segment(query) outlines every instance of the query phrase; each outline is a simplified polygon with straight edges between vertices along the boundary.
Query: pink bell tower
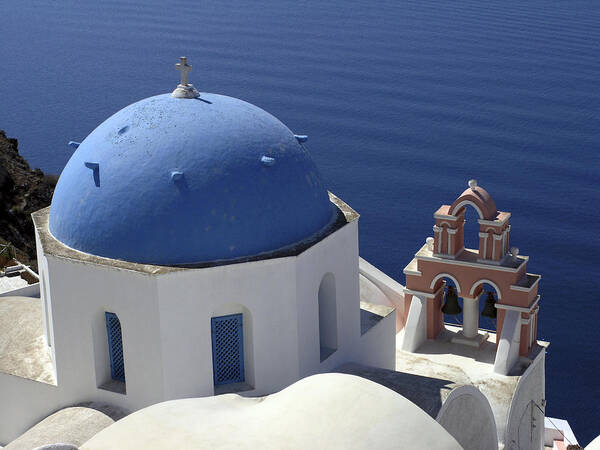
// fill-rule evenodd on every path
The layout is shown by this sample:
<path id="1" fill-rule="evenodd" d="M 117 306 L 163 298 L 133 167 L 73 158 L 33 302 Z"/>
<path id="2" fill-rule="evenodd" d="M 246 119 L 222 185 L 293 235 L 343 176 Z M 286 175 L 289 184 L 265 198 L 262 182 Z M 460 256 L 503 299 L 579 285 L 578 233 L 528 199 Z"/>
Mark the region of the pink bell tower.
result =
<path id="1" fill-rule="evenodd" d="M 497 210 L 495 203 L 487 191 L 478 185 L 476 180 L 470 180 L 467 189 L 450 205 L 442 205 L 434 214 L 433 238 L 429 238 L 404 270 L 406 277 L 405 304 L 406 317 L 403 318 L 406 326 L 403 350 L 415 351 L 424 339 L 436 339 L 444 329 L 443 301 L 447 280 L 452 280 L 458 296 L 463 298 L 463 329 L 452 338 L 452 342 L 479 347 L 488 337 L 488 333 L 479 329 L 479 300 L 485 283 L 493 288 L 497 313 L 497 350 L 494 371 L 506 374 L 520 356 L 527 356 L 536 342 L 539 303 L 538 286 L 541 275 L 527 273 L 526 268 L 529 257 L 520 255 L 517 248 L 510 248 L 510 213 Z M 466 249 L 464 245 L 465 210 L 470 206 L 477 212 L 479 228 L 479 249 Z M 423 318 L 410 318 L 414 306 Z"/>

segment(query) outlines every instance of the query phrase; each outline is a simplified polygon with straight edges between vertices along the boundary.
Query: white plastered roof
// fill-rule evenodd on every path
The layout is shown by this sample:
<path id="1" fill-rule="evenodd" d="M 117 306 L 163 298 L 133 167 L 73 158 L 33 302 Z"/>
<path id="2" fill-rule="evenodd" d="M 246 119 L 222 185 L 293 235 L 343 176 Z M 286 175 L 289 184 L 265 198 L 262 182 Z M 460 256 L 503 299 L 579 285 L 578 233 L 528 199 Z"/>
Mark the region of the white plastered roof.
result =
<path id="1" fill-rule="evenodd" d="M 148 407 L 126 417 L 100 432 L 80 448 L 84 449 L 189 448 L 237 448 L 286 449 L 313 448 L 344 449 L 379 449 L 394 448 L 459 449 L 459 444 L 434 420 L 409 400 L 383 386 L 362 378 L 346 374 L 328 373 L 305 378 L 278 393 L 262 398 L 246 398 L 233 394 L 210 397 L 169 401 Z"/>

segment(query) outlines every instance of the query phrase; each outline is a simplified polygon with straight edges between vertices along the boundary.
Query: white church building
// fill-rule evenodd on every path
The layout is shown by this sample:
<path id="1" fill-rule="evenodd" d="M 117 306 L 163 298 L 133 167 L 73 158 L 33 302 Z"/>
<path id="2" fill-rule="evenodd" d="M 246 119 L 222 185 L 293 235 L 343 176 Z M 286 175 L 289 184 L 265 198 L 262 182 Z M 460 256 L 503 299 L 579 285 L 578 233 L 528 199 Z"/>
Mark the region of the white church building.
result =
<path id="1" fill-rule="evenodd" d="M 509 213 L 498 211 L 489 194 L 473 180 L 453 205 L 443 205 L 435 214 L 434 235 L 415 246 L 417 253 L 404 270 L 406 288 L 359 257 L 358 214 L 342 200 L 327 190 L 305 145 L 307 136 L 295 134 L 269 113 L 239 99 L 197 91 L 186 79 L 191 68 L 183 56 L 177 65 L 182 81 L 172 93 L 154 96 L 125 107 L 99 125 L 77 147 L 58 180 L 51 205 L 33 214 L 39 273 L 39 298 L 0 292 L 0 447 L 33 448 L 74 436 L 75 413 L 83 430 L 69 443 L 86 448 L 203 448 L 211 441 L 232 448 L 408 448 L 526 449 L 559 448 L 561 436 L 545 428 L 545 356 L 548 343 L 537 340 L 538 287 L 541 276 L 525 272 L 529 259 L 509 245 Z M 480 211 L 480 249 L 464 249 L 464 216 L 467 206 Z M 479 315 L 496 320 L 496 330 L 479 330 Z M 445 315 L 459 315 L 464 307 L 463 324 L 445 323 Z M 104 415 L 105 406 L 124 412 L 118 417 Z"/>
<path id="2" fill-rule="evenodd" d="M 60 176 L 51 206 L 34 214 L 45 342 L 50 356 L 42 371 L 51 372 L 42 383 L 1 373 L 0 442 L 6 442 L 58 408 L 86 401 L 106 402 L 131 411 L 165 400 L 237 392 L 253 396 L 274 393 L 308 375 L 325 372 L 349 361 L 393 369 L 395 358 L 395 320 L 392 308 L 361 306 L 359 288 L 358 214 L 326 189 L 304 143 L 307 137 L 294 135 L 285 125 L 264 110 L 238 99 L 195 91 L 184 77 L 176 92 L 148 98 L 122 109 L 97 127 L 78 147 Z M 187 64 L 184 60 L 178 65 L 186 76 Z M 27 405 L 19 409 L 5 408 L 7 404 Z"/>

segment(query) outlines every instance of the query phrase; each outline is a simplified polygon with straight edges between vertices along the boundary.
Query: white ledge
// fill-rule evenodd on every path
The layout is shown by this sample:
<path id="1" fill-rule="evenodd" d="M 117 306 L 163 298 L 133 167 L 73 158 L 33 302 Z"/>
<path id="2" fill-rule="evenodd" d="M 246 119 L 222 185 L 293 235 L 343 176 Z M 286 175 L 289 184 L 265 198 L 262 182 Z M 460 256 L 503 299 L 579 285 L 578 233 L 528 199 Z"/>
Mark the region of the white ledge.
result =
<path id="1" fill-rule="evenodd" d="M 540 295 L 537 295 L 536 299 L 531 303 L 529 307 L 522 307 L 511 305 L 502 304 L 496 303 L 495 306 L 498 309 L 513 310 L 522 312 L 530 314 L 532 311 L 537 305 L 540 299 Z"/>

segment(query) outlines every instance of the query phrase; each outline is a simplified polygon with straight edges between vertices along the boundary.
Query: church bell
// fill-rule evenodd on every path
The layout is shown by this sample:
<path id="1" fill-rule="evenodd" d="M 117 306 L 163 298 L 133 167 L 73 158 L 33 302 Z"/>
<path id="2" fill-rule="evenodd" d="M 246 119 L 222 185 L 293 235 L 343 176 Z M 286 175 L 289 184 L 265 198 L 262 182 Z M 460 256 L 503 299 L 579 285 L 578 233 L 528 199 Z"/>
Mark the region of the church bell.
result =
<path id="1" fill-rule="evenodd" d="M 488 291 L 487 293 L 487 297 L 485 301 L 485 305 L 482 311 L 481 316 L 486 317 L 494 319 L 497 317 L 497 310 L 495 307 L 495 302 L 494 295 L 492 292 Z"/>
<path id="2" fill-rule="evenodd" d="M 446 292 L 445 297 L 445 303 L 441 309 L 444 314 L 453 315 L 457 315 L 463 311 L 458 303 L 458 297 L 455 288 L 452 286 L 448 286 L 447 294 Z"/>

